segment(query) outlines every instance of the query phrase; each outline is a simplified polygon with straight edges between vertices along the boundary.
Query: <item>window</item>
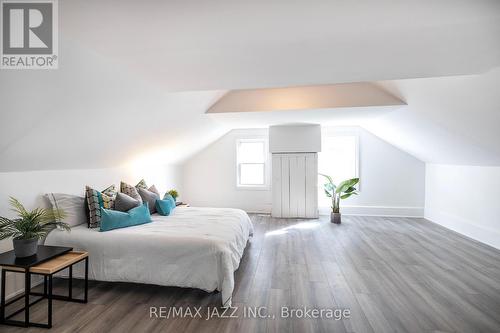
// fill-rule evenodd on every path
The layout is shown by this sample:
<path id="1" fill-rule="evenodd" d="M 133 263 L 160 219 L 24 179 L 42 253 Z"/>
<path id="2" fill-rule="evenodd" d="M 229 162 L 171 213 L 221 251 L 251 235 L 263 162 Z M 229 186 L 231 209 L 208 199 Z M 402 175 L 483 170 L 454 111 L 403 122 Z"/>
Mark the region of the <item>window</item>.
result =
<path id="1" fill-rule="evenodd" d="M 337 136 L 329 136 L 323 138 L 322 147 L 322 151 L 318 155 L 318 168 L 320 173 L 330 175 L 336 185 L 344 180 L 352 178 L 359 177 L 358 166 L 358 137 L 353 135 L 341 135 Z M 330 206 L 330 199 L 324 195 L 323 185 L 325 181 L 324 177 L 320 176 L 319 179 L 319 206 L 323 207 Z"/>
<path id="2" fill-rule="evenodd" d="M 237 141 L 237 187 L 249 187 L 260 188 L 268 186 L 268 175 L 267 164 L 268 158 L 267 147 L 267 143 L 265 139 L 242 139 Z"/>

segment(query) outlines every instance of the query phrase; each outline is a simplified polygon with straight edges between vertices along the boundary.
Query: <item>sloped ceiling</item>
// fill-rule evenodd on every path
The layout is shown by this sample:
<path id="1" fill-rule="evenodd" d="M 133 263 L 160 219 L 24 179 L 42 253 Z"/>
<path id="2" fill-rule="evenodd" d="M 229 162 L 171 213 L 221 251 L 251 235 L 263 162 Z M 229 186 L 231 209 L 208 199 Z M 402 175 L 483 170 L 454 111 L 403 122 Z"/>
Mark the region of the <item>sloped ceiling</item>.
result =
<path id="1" fill-rule="evenodd" d="M 210 1 L 184 0 L 123 0 L 118 3 L 111 0 L 88 0 L 84 1 L 60 1 L 61 33 L 89 48 L 112 59 L 170 91 L 208 90 L 281 87 L 458 75 L 483 72 L 500 64 L 500 48 L 498 44 L 500 3 L 496 0 L 412 0 L 406 1 L 380 0 L 376 1 L 314 0 L 214 0 Z"/>
<path id="2" fill-rule="evenodd" d="M 426 162 L 469 165 L 500 165 L 500 67 L 478 75 L 379 82 L 379 85 L 406 101 L 408 105 L 404 113 L 396 112 L 363 122 L 365 128 L 382 138 Z"/>
<path id="3" fill-rule="evenodd" d="M 61 69 L 52 71 L 11 71 L 1 72 L 1 116 L 0 147 L 1 171 L 9 171 L 111 167 L 140 160 L 153 163 L 176 163 L 209 141 L 214 140 L 224 134 L 228 129 L 209 118 L 203 116 L 204 111 L 220 97 L 223 92 L 215 91 L 185 92 L 171 93 L 135 75 L 108 59 L 68 42 L 61 52 L 68 57 Z"/>
<path id="4" fill-rule="evenodd" d="M 247 116 L 223 118 L 205 113 L 223 94 L 230 90 L 378 81 L 379 86 L 406 102 L 408 106 L 396 109 L 362 108 L 353 113 L 346 109 L 302 110 L 293 121 L 317 120 L 331 124 L 363 125 L 376 134 L 425 161 L 448 163 L 499 165 L 498 153 L 499 131 L 494 128 L 498 121 L 500 105 L 495 88 L 499 84 L 500 50 L 500 2 L 493 0 L 466 1 L 358 2 L 306 0 L 291 1 L 129 1 L 88 1 L 59 1 L 60 69 L 52 71 L 0 71 L 0 171 L 110 167 L 126 163 L 179 163 L 231 129 L 289 122 L 287 113 Z"/>

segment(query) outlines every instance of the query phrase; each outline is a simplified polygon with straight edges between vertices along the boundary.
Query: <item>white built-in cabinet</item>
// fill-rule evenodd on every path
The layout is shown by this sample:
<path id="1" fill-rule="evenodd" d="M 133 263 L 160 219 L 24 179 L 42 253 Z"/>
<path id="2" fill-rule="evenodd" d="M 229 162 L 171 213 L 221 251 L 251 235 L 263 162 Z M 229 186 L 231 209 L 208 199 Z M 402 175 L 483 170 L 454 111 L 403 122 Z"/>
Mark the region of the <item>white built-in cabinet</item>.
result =
<path id="1" fill-rule="evenodd" d="M 317 153 L 272 153 L 272 189 L 273 195 L 272 216 L 283 218 L 318 218 L 318 194 L 317 190 L 318 176 L 318 162 Z"/>

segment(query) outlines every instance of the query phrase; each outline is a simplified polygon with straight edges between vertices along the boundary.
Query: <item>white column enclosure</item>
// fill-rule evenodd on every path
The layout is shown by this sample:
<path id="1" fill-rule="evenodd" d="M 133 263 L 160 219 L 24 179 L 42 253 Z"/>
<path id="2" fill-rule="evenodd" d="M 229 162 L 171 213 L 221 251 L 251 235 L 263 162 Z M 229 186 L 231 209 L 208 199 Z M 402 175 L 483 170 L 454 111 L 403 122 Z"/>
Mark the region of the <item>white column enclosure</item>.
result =
<path id="1" fill-rule="evenodd" d="M 272 205 L 272 216 L 286 218 L 318 218 L 318 197 L 317 190 L 318 174 L 317 153 L 274 153 L 272 156 L 273 171 L 272 176 L 273 200 Z"/>
<path id="2" fill-rule="evenodd" d="M 272 155 L 272 216 L 280 218 L 318 218 L 318 193 L 317 189 L 318 177 L 318 159 L 317 152 L 321 150 L 321 129 L 319 125 L 291 125 L 289 126 L 271 126 L 269 133 L 269 144 Z"/>

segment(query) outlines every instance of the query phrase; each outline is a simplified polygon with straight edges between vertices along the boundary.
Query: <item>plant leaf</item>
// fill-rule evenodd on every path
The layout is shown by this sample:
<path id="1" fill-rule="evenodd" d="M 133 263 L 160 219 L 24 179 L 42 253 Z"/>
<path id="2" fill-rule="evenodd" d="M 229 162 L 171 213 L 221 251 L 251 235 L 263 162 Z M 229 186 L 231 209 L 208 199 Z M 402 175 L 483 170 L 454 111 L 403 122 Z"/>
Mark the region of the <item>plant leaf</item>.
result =
<path id="1" fill-rule="evenodd" d="M 325 183 L 324 186 L 325 189 L 331 192 L 335 191 L 335 187 L 336 188 L 334 184 L 330 183 Z"/>
<path id="2" fill-rule="evenodd" d="M 7 218 L 3 217 L 0 216 L 0 228 L 4 227 L 5 226 L 10 225 L 14 222 L 13 221 Z"/>
<path id="3" fill-rule="evenodd" d="M 13 211 L 17 213 L 19 216 L 23 216 L 28 214 L 28 213 L 24 207 L 16 198 L 12 197 L 10 197 L 9 200 L 9 202 L 11 206 Z"/>
<path id="4" fill-rule="evenodd" d="M 354 187 L 352 186 L 348 188 L 345 192 L 346 193 L 352 193 L 357 191 L 358 190 Z"/>
<path id="5" fill-rule="evenodd" d="M 326 178 L 329 182 L 330 183 L 335 187 L 335 184 L 333 183 L 333 179 L 329 176 L 325 174 L 320 173 L 318 174 Z"/>
<path id="6" fill-rule="evenodd" d="M 359 178 L 353 178 L 351 179 L 345 180 L 340 183 L 337 187 L 336 192 L 340 194 L 344 193 L 346 190 L 355 185 L 359 182 Z"/>

